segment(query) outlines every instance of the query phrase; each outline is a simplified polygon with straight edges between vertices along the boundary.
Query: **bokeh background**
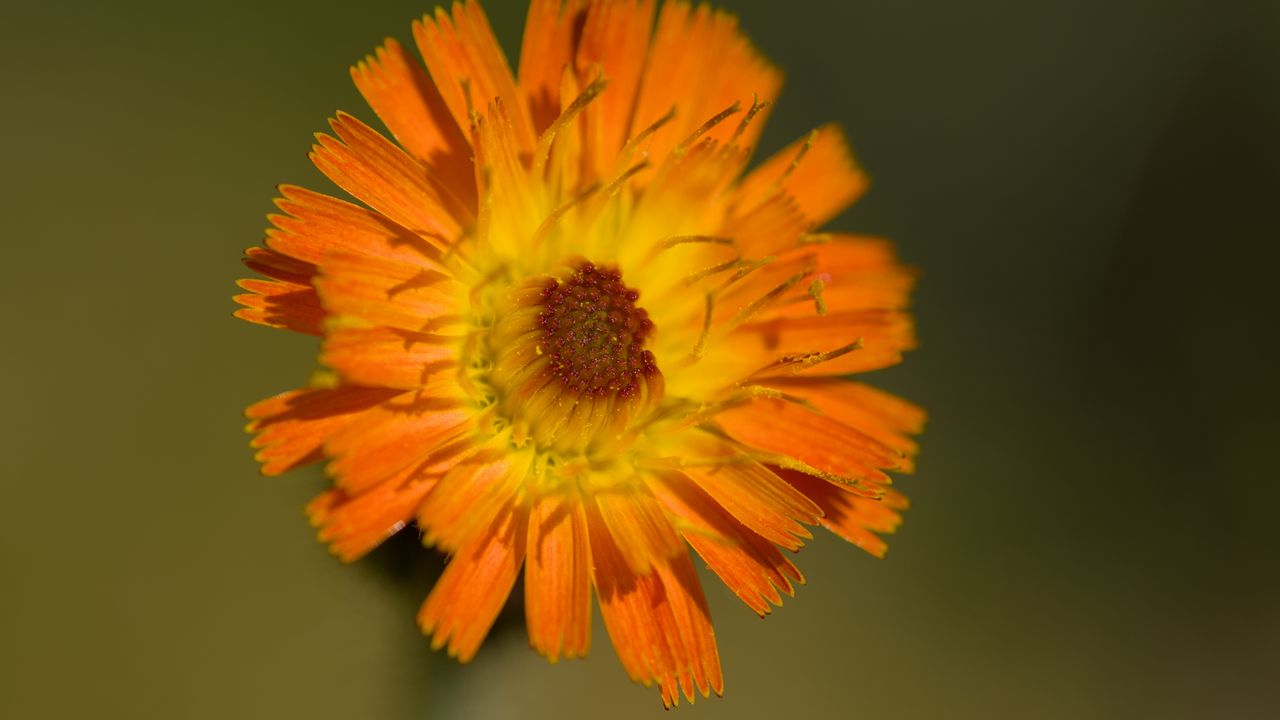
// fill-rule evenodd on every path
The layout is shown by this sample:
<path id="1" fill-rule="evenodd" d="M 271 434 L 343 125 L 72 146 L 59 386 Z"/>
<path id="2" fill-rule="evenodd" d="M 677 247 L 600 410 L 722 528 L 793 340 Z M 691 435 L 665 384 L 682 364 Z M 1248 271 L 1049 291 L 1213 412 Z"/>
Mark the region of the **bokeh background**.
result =
<path id="1" fill-rule="evenodd" d="M 761 147 L 767 153 L 827 119 L 844 123 L 875 186 L 836 227 L 891 236 L 924 277 L 916 297 L 922 348 L 876 380 L 931 410 L 919 473 L 901 482 L 916 504 L 883 563 L 824 535 L 798 556 L 811 584 L 762 622 L 717 583 L 707 583 L 727 677 L 727 696 L 675 711 L 685 718 L 1280 718 L 1280 482 L 1276 336 L 1280 318 L 1280 3 L 1177 0 L 724 1 L 789 79 Z M 462 669 L 429 650 L 412 617 L 441 562 L 406 536 L 352 567 L 335 562 L 313 539 L 300 508 L 324 484 L 318 470 L 267 480 L 258 475 L 240 427 L 245 404 L 306 380 L 315 344 L 231 319 L 241 249 L 259 242 L 277 182 L 329 187 L 305 159 L 311 136 L 338 107 L 371 119 L 345 69 L 389 34 L 409 41 L 409 24 L 432 0 L 175 3 L 148 1 L 8 3 L 0 13 L 0 196 L 6 273 L 0 283 L 0 570 L 0 716 L 7 718 L 649 718 L 662 714 L 656 692 L 629 684 L 597 619 L 592 657 L 551 667 L 527 649 L 520 609 L 511 607 L 474 663 Z M 490 17 L 510 53 L 517 49 L 524 3 L 489 2 Z"/>

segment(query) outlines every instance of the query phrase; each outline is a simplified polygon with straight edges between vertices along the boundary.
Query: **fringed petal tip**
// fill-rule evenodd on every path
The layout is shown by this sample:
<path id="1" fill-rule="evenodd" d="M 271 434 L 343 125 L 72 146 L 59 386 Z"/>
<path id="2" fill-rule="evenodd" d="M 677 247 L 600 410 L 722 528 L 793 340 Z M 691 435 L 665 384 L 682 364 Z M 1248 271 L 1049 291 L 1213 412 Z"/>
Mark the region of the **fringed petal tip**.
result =
<path id="1" fill-rule="evenodd" d="M 418 613 L 418 623 L 423 632 L 430 637 L 432 649 L 445 648 L 448 655 L 463 663 L 469 662 L 475 655 L 506 601 L 525 558 L 528 511 L 519 505 L 504 509 L 488 529 L 453 555 L 448 565 Z"/>
<path id="2" fill-rule="evenodd" d="M 893 489 L 884 488 L 879 497 L 865 497 L 850 493 L 822 479 L 784 468 L 780 472 L 786 480 L 821 506 L 826 513 L 822 521 L 823 527 L 874 556 L 883 559 L 887 553 L 888 545 L 881 535 L 894 533 L 902 523 L 901 511 L 906 509 L 909 504 L 905 496 Z"/>
<path id="3" fill-rule="evenodd" d="M 525 607 L 530 646 L 553 663 L 566 659 L 585 657 L 589 649 L 591 620 L 590 557 L 585 514 L 581 499 L 575 492 L 542 497 L 533 504 L 530 521 L 525 576 Z"/>
<path id="4" fill-rule="evenodd" d="M 637 515 L 629 519 L 617 516 L 620 508 L 588 502 L 585 507 L 592 561 L 591 574 L 607 630 L 624 668 L 632 679 L 643 684 L 658 683 L 665 706 L 677 705 L 681 691 L 692 703 L 696 691 L 704 696 L 723 691 L 723 678 L 708 608 L 687 551 L 669 555 L 661 554 L 665 541 L 652 529 L 640 529 L 645 522 Z M 650 554 L 647 574 L 634 571 L 636 548 L 622 548 L 622 542 L 641 542 Z M 618 529 L 636 522 L 635 530 L 620 533 Z"/>
<path id="5" fill-rule="evenodd" d="M 310 335 L 320 335 L 325 313 L 312 286 L 274 280 L 245 279 L 237 282 L 238 286 L 248 292 L 233 296 L 233 300 L 242 307 L 233 312 L 233 317 L 257 324 L 280 329 L 287 329 Z"/>

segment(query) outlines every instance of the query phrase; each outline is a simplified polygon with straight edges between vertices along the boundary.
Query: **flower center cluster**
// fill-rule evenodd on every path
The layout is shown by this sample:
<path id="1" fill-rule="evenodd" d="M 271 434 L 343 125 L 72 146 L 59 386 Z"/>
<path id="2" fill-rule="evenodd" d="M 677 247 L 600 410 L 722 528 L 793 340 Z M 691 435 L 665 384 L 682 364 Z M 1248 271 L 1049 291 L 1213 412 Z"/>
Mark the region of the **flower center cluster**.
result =
<path id="1" fill-rule="evenodd" d="M 627 400 L 637 393 L 641 380 L 658 372 L 653 354 L 644 348 L 645 341 L 652 334 L 653 324 L 645 310 L 637 306 L 638 292 L 624 285 L 619 270 L 599 267 L 583 261 L 572 275 L 563 281 L 550 280 L 542 293 L 542 310 L 538 318 L 544 352 L 550 357 L 549 370 L 571 393 L 599 398 L 614 395 Z"/>
<path id="2" fill-rule="evenodd" d="M 484 334 L 484 349 L 490 360 L 482 379 L 495 390 L 500 421 L 510 424 L 512 442 L 521 447 L 530 440 L 537 448 L 565 454 L 614 454 L 634 441 L 636 429 L 663 398 L 665 383 L 652 352 L 644 348 L 656 330 L 647 312 L 636 305 L 640 293 L 624 284 L 620 271 L 575 258 L 554 275 L 531 277 L 510 287 L 494 306 L 495 322 Z"/>

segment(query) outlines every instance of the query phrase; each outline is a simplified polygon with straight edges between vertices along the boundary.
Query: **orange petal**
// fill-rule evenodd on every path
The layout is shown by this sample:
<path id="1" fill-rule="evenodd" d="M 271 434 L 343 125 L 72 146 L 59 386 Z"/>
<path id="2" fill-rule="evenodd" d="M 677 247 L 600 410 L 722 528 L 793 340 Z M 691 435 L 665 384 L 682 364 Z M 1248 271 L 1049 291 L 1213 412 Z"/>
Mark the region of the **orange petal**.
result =
<path id="1" fill-rule="evenodd" d="M 267 280 L 245 279 L 236 283 L 242 288 L 251 292 L 234 296 L 233 300 L 244 307 L 234 313 L 235 317 L 251 322 L 271 327 L 282 328 L 313 335 L 322 335 L 321 326 L 325 316 L 314 288 L 292 283 Z"/>
<path id="2" fill-rule="evenodd" d="M 715 299 L 714 321 L 720 333 L 731 331 L 750 321 L 756 321 L 773 316 L 790 294 L 804 291 L 810 282 L 816 267 L 816 258 L 813 253 L 798 251 L 762 260 L 759 266 L 751 266 L 748 273 L 717 292 Z M 810 312 L 801 316 L 815 314 Z"/>
<path id="3" fill-rule="evenodd" d="M 560 87 L 565 68 L 571 65 L 574 53 L 575 36 L 581 26 L 584 9 L 583 0 L 532 0 L 528 11 L 521 48 L 518 86 L 525 96 L 529 105 L 534 128 L 539 133 L 544 132 L 561 113 Z"/>
<path id="4" fill-rule="evenodd" d="M 519 147 L 525 152 L 532 151 L 536 139 L 527 107 L 522 101 L 505 57 L 479 4 L 471 0 L 454 3 L 451 15 L 438 6 L 433 16 L 425 16 L 413 24 L 414 37 L 432 78 L 459 127 L 465 130 L 471 127 L 470 109 L 483 110 L 497 97 L 510 111 Z"/>
<path id="5" fill-rule="evenodd" d="M 902 517 L 898 511 L 908 508 L 906 497 L 891 489 L 886 490 L 882 499 L 861 497 L 847 492 L 823 480 L 793 471 L 779 470 L 785 478 L 821 506 L 826 513 L 823 519 L 823 526 L 850 542 L 877 557 L 883 558 L 887 549 L 887 543 L 875 533 L 892 533 L 901 525 Z"/>
<path id="6" fill-rule="evenodd" d="M 471 409 L 463 407 L 460 389 L 450 387 L 447 379 L 441 378 L 437 383 L 420 391 L 405 393 L 382 403 L 333 435 L 325 444 L 326 453 L 334 458 L 327 469 L 339 488 L 351 495 L 357 495 L 368 490 L 409 465 L 430 460 L 434 451 L 452 449 L 450 443 L 465 430 L 468 420 L 472 419 Z"/>
<path id="7" fill-rule="evenodd" d="M 669 228 L 703 228 L 712 227 L 723 219 L 722 208 L 716 203 L 705 202 L 705 198 L 721 195 L 731 184 L 747 159 L 742 152 L 727 149 L 710 141 L 697 142 L 684 152 L 668 154 L 649 182 L 633 223 L 642 223 L 651 221 L 646 215 L 657 215 L 656 220 Z M 675 212 L 682 213 L 678 219 L 670 217 Z M 648 240 L 654 242 L 664 238 L 656 237 Z"/>
<path id="8" fill-rule="evenodd" d="M 757 451 L 776 456 L 770 463 L 789 467 L 788 461 L 797 461 L 828 475 L 855 481 L 865 481 L 875 486 L 890 483 L 889 478 L 880 469 L 895 468 L 901 462 L 902 454 L 869 436 L 834 419 L 783 399 L 761 397 L 716 415 L 716 421 L 730 437 Z"/>
<path id="9" fill-rule="evenodd" d="M 778 477 L 768 468 L 744 455 L 729 444 L 705 433 L 689 431 L 682 436 L 678 451 L 682 462 L 680 471 L 696 484 L 741 523 L 766 539 L 793 551 L 803 546 L 803 540 L 813 537 L 803 525 L 818 525 L 821 510 L 806 497 Z"/>
<path id="10" fill-rule="evenodd" d="M 330 313 L 357 318 L 372 325 L 392 327 L 417 332 L 439 327 L 455 321 L 466 298 L 465 288 L 446 274 L 438 270 L 342 252 L 327 255 L 321 266 L 321 274 L 314 283 L 324 306 Z"/>
<path id="11" fill-rule="evenodd" d="M 409 54 L 398 41 L 389 38 L 376 52 L 351 68 L 352 78 L 360 92 L 399 143 L 426 167 L 428 171 L 470 208 L 475 208 L 475 178 L 467 140 L 451 116 L 439 92 L 418 61 Z"/>
<path id="12" fill-rule="evenodd" d="M 326 336 L 320 362 L 338 372 L 347 383 L 409 389 L 422 388 L 435 373 L 458 369 L 459 343 L 457 338 L 419 333 L 399 329 L 379 327 L 375 328 L 340 328 L 332 330 Z"/>
<path id="13" fill-rule="evenodd" d="M 346 251 L 414 265 L 437 266 L 441 251 L 422 238 L 380 214 L 341 200 L 296 186 L 283 185 L 278 188 L 282 196 L 274 202 L 285 214 L 270 215 L 269 219 L 276 228 L 268 230 L 266 244 L 273 250 L 317 266 L 329 252 Z"/>
<path id="14" fill-rule="evenodd" d="M 530 645 L 554 663 L 561 657 L 571 658 L 586 656 L 590 641 L 590 593 L 589 570 L 591 564 L 585 515 L 581 499 L 576 494 L 546 495 L 535 502 L 529 524 L 528 553 L 525 575 L 525 604 Z"/>
<path id="15" fill-rule="evenodd" d="M 764 59 L 739 30 L 735 16 L 703 4 L 692 10 L 688 2 L 665 2 L 660 12 L 638 98 L 632 130 L 646 128 L 676 106 L 679 114 L 669 125 L 653 137 L 650 146 L 651 157 L 662 158 L 710 118 L 737 102 L 745 110 L 755 98 L 771 103 L 781 87 L 781 73 Z M 739 142 L 746 147 L 752 146 L 764 124 L 764 117 L 758 117 L 740 133 Z M 706 137 L 727 141 L 737 130 L 738 122 L 725 122 L 712 129 Z"/>
<path id="16" fill-rule="evenodd" d="M 770 382 L 771 385 L 789 394 L 802 398 L 816 407 L 824 414 L 846 425 L 867 434 L 904 455 L 902 472 L 919 447 L 908 435 L 922 433 L 926 415 L 922 409 L 909 402 L 866 385 L 841 379 L 819 378 L 793 378 Z"/>
<path id="17" fill-rule="evenodd" d="M 251 247 L 246 249 L 243 261 L 247 267 L 262 275 L 272 279 L 306 287 L 310 287 L 310 282 L 316 271 L 314 264 L 297 259 L 272 249 L 260 247 Z"/>
<path id="18" fill-rule="evenodd" d="M 423 542 L 453 552 L 466 546 L 489 526 L 502 510 L 512 504 L 528 473 L 530 459 L 527 454 L 505 458 L 484 453 L 452 469 L 441 481 L 436 491 L 427 498 L 419 509 L 418 521 L 424 533 Z"/>
<path id="19" fill-rule="evenodd" d="M 798 250 L 813 258 L 815 266 L 813 280 L 822 282 L 821 297 L 829 314 L 861 309 L 903 309 L 908 305 L 916 274 L 913 270 L 898 264 L 890 243 L 884 239 L 833 233 L 828 241 L 809 244 Z M 793 316 L 799 314 L 812 314 L 813 297 L 806 287 L 806 292 L 797 294 L 788 307 L 779 307 L 779 313 Z M 809 307 L 801 309 L 794 307 L 797 301 Z"/>
<path id="20" fill-rule="evenodd" d="M 854 160 L 843 131 L 836 125 L 826 125 L 814 131 L 807 138 L 797 141 L 771 157 L 747 175 L 739 189 L 735 202 L 741 208 L 750 208 L 766 201 L 773 195 L 782 192 L 794 198 L 802 212 L 817 226 L 825 224 L 854 202 L 867 188 L 868 180 Z"/>
<path id="21" fill-rule="evenodd" d="M 330 124 L 338 138 L 319 133 L 311 155 L 312 162 L 336 184 L 374 209 L 438 247 L 449 247 L 460 235 L 465 210 L 459 206 L 446 204 L 447 200 L 431 180 L 428 171 L 416 160 L 375 131 L 351 115 L 340 112 Z"/>
<path id="22" fill-rule="evenodd" d="M 446 645 L 448 654 L 465 663 L 473 658 L 506 601 L 524 560 L 527 531 L 528 509 L 522 506 L 512 506 L 505 509 L 484 533 L 451 557 L 449 564 L 419 611 L 418 622 L 424 633 L 431 636 L 433 650 Z"/>
<path id="23" fill-rule="evenodd" d="M 901 359 L 901 353 L 915 346 L 914 328 L 909 314 L 888 310 L 864 310 L 795 318 L 778 318 L 749 323 L 735 330 L 724 342 L 730 343 L 734 354 L 744 357 L 790 357 L 834 351 L 857 341 L 860 345 L 850 352 L 813 367 L 814 374 L 839 375 L 873 370 L 897 364 Z M 761 374 L 786 374 L 770 370 Z"/>
<path id="24" fill-rule="evenodd" d="M 798 244 L 801 237 L 813 228 L 813 222 L 802 213 L 797 202 L 787 194 L 778 194 L 740 214 L 732 217 L 721 231 L 722 235 L 733 238 L 744 257 L 757 258 L 775 255 Z"/>
<path id="25" fill-rule="evenodd" d="M 332 389 L 302 389 L 282 393 L 250 406 L 245 412 L 250 421 L 246 429 L 255 435 L 250 446 L 260 449 L 255 458 L 263 464 L 262 472 L 267 475 L 276 475 L 322 458 L 321 449 L 326 440 L 357 417 L 398 393 L 394 390 L 349 386 Z"/>
<path id="26" fill-rule="evenodd" d="M 712 691 L 719 695 L 723 693 L 723 677 L 718 655 L 718 649 L 708 607 L 697 574 L 687 553 L 681 553 L 659 568 L 658 574 L 666 591 L 667 599 L 674 617 L 678 636 L 685 644 L 692 684 L 706 698 Z M 681 676 L 681 686 L 687 699 L 691 702 L 695 700 L 687 676 Z"/>
<path id="27" fill-rule="evenodd" d="M 623 0 L 612 2 L 597 2 L 589 5 L 577 52 L 577 67 L 584 72 L 598 64 L 608 85 L 600 98 L 585 109 L 588 157 L 597 164 L 596 177 L 603 177 L 612 172 L 618 154 L 629 136 L 629 131 L 637 131 L 642 128 L 629 128 L 649 43 L 655 8 L 655 0 Z"/>
<path id="28" fill-rule="evenodd" d="M 629 566 L 636 575 L 643 575 L 649 573 L 654 564 L 665 558 L 684 553 L 684 547 L 658 503 L 644 486 L 631 485 L 627 487 L 603 491 L 594 496 L 594 503 L 605 525 L 609 529 Z"/>
<path id="29" fill-rule="evenodd" d="M 738 597 L 761 617 L 771 612 L 771 604 L 782 606 L 780 591 L 789 595 L 794 595 L 794 583 L 804 583 L 803 577 L 799 570 L 779 552 L 776 546 L 750 530 L 732 516 L 688 478 L 673 472 L 649 478 L 650 488 L 669 513 L 675 517 L 681 533 L 708 565 Z"/>
<path id="30" fill-rule="evenodd" d="M 592 577 L 607 630 L 620 661 L 632 679 L 647 686 L 658 682 L 665 707 L 678 704 L 680 691 L 692 702 L 694 687 L 705 696 L 712 690 L 719 694 L 724 690 L 714 634 L 705 600 L 687 553 L 681 553 L 655 564 L 652 572 L 641 576 L 635 573 L 594 503 L 587 503 L 586 508 L 592 560 Z"/>
<path id="31" fill-rule="evenodd" d="M 436 484 L 438 477 L 422 473 L 421 467 L 411 466 L 366 493 L 353 497 L 338 489 L 325 491 L 308 505 L 307 512 L 313 525 L 319 528 L 318 539 L 328 544 L 332 552 L 345 562 L 351 562 L 361 557 L 406 526 L 423 498 Z"/>
<path id="32" fill-rule="evenodd" d="M 490 104 L 488 116 L 479 120 L 473 129 L 473 146 L 481 180 L 479 191 L 485 199 L 499 198 L 501 203 L 499 212 L 493 212 L 493 203 L 486 200 L 478 231 L 491 243 L 507 252 L 516 253 L 527 252 L 538 227 L 545 218 L 544 210 L 535 197 L 536 184 L 531 181 L 529 171 L 518 146 L 508 107 L 499 102 Z"/>
<path id="33" fill-rule="evenodd" d="M 544 143 L 550 142 L 550 148 L 546 155 L 544 176 L 545 182 L 567 188 L 586 188 L 591 184 L 586 178 L 589 173 L 594 171 L 594 166 L 589 166 L 584 152 L 585 130 L 581 112 L 583 105 L 589 106 L 600 93 L 603 87 L 595 82 L 598 78 L 590 77 L 585 95 L 576 73 L 571 65 L 565 68 L 560 80 L 558 95 L 560 104 L 548 127 L 540 137 L 540 153 Z M 545 162 L 539 153 L 535 160 L 535 167 Z"/>

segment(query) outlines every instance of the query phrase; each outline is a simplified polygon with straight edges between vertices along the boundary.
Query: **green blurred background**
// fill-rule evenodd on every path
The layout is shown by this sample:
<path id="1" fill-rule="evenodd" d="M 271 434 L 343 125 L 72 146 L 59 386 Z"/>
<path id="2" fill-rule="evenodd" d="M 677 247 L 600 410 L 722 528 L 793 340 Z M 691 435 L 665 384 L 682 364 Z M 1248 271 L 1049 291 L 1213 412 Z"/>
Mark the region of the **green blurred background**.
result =
<path id="1" fill-rule="evenodd" d="M 707 583 L 727 677 L 727 697 L 679 709 L 681 717 L 1020 718 L 1280 718 L 1280 618 L 1277 333 L 1280 322 L 1280 3 L 1160 0 L 724 2 L 789 79 L 762 145 L 766 153 L 827 119 L 844 123 L 875 186 L 836 226 L 895 238 L 905 259 L 924 270 L 916 307 L 923 344 L 905 365 L 874 378 L 931 410 L 919 474 L 901 482 L 916 504 L 883 563 L 824 535 L 797 558 L 811 584 L 762 622 L 717 583 Z M 389 34 L 409 41 L 409 21 L 431 2 L 67 2 L 7 4 L 0 30 L 6 279 L 0 285 L 3 499 L 0 503 L 0 716 L 7 718 L 648 718 L 661 714 L 657 693 L 628 683 L 597 620 L 592 657 L 551 667 L 527 649 L 519 607 L 509 610 L 473 664 L 462 669 L 428 650 L 412 619 L 440 561 L 406 537 L 352 567 L 335 562 L 313 539 L 300 508 L 324 483 L 317 470 L 269 480 L 258 475 L 240 427 L 245 404 L 306 380 L 315 344 L 231 319 L 241 249 L 259 242 L 277 182 L 328 187 L 304 158 L 313 132 L 339 107 L 371 119 L 345 69 Z M 517 48 L 524 4 L 489 2 L 491 19 L 509 50 Z"/>

